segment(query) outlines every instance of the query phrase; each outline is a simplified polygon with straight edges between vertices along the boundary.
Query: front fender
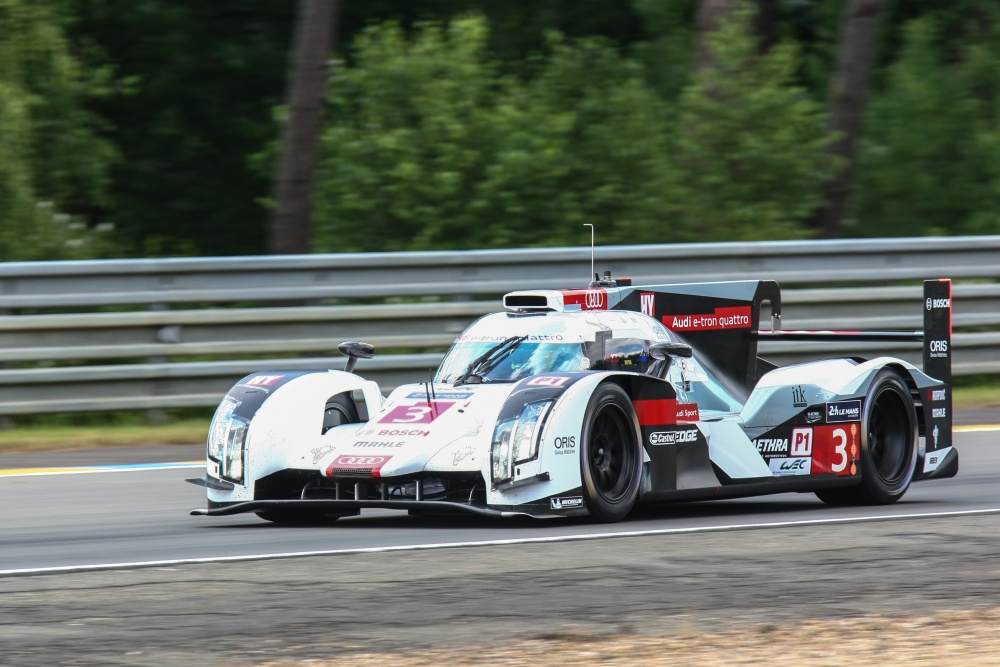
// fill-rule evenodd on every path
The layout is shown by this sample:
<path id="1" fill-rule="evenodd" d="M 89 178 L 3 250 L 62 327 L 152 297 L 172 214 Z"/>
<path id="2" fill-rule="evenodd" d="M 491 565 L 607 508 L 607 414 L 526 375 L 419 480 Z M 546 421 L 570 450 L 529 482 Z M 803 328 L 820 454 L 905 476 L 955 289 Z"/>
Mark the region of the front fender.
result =
<path id="1" fill-rule="evenodd" d="M 307 467 L 312 458 L 310 452 L 320 442 L 326 401 L 331 397 L 343 393 L 361 392 L 370 411 L 377 412 L 383 400 L 377 384 L 350 373 L 333 370 L 309 371 L 255 373 L 242 379 L 230 389 L 223 401 L 239 401 L 232 414 L 249 422 L 244 442 L 244 470 L 243 483 L 234 485 L 232 489 L 208 487 L 208 500 L 215 502 L 233 502 L 253 499 L 255 481 L 281 469 Z M 211 478 L 214 462 L 208 458 L 208 470 Z"/>

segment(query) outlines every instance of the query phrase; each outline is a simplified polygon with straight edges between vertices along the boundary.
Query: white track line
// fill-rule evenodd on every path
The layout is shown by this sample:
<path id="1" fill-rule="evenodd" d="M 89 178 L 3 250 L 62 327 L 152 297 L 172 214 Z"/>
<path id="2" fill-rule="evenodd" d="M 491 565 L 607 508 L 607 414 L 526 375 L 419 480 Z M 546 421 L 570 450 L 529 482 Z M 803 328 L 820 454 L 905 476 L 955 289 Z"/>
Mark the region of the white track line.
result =
<path id="1" fill-rule="evenodd" d="M 191 564 L 255 561 L 324 556 L 430 550 L 450 548 L 516 545 L 522 544 L 551 543 L 615 538 L 733 531 L 737 530 L 799 527 L 905 519 L 938 518 L 995 514 L 1000 514 L 1000 507 L 987 509 L 839 518 L 682 528 L 616 532 L 608 533 L 510 539 L 362 548 L 300 552 L 274 553 L 248 555 L 131 562 L 4 570 L 0 570 L 0 577 L 9 576 L 68 573 L 148 567 L 166 567 Z"/>

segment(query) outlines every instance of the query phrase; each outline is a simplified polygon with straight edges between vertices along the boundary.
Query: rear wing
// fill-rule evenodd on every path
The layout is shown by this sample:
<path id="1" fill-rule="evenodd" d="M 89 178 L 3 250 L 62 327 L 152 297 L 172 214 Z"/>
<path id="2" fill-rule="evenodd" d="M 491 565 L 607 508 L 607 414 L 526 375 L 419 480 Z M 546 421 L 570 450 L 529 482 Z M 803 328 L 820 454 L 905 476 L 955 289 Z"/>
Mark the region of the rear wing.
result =
<path id="1" fill-rule="evenodd" d="M 700 355 L 709 359 L 717 371 L 741 385 L 749 392 L 762 374 L 774 366 L 757 357 L 757 342 L 762 340 L 815 341 L 911 342 L 923 346 L 923 371 L 948 387 L 947 410 L 950 423 L 951 405 L 950 388 L 952 380 L 951 344 L 952 330 L 951 279 L 924 281 L 923 331 L 825 331 L 781 330 L 781 297 L 779 285 L 774 281 L 742 281 L 619 287 L 620 299 L 612 308 L 640 311 L 655 318 L 699 350 Z M 767 308 L 771 321 L 770 330 L 761 329 L 762 311 Z"/>

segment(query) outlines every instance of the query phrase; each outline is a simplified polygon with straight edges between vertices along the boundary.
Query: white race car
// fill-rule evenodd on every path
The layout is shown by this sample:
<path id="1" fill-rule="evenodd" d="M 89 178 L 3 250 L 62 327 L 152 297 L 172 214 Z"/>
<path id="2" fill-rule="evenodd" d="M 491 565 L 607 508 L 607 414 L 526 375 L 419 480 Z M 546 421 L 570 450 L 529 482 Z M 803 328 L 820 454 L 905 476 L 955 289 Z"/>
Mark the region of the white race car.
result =
<path id="1" fill-rule="evenodd" d="M 350 357 L 346 370 L 270 371 L 249 374 L 229 390 L 216 411 L 208 438 L 206 478 L 191 481 L 207 487 L 208 507 L 191 513 L 214 516 L 250 512 L 274 522 L 316 523 L 356 514 L 367 508 L 407 509 L 412 513 L 461 512 L 495 516 L 528 515 L 536 517 L 587 515 L 604 522 L 622 520 L 637 503 L 721 498 L 806 490 L 833 504 L 895 502 L 914 480 L 954 476 L 959 458 L 951 443 L 950 280 L 926 282 L 925 332 L 780 332 L 780 293 L 774 281 L 749 281 L 640 287 L 607 276 L 584 289 L 521 291 L 504 296 L 504 311 L 481 317 L 456 339 L 431 382 L 400 386 L 385 398 L 376 384 L 353 372 L 357 361 L 373 356 L 372 346 L 347 341 L 340 350 Z M 757 341 L 766 338 L 924 341 L 924 369 L 889 357 L 829 359 L 778 368 L 757 356 Z M 760 312 L 769 303 L 772 330 L 759 331 Z"/>

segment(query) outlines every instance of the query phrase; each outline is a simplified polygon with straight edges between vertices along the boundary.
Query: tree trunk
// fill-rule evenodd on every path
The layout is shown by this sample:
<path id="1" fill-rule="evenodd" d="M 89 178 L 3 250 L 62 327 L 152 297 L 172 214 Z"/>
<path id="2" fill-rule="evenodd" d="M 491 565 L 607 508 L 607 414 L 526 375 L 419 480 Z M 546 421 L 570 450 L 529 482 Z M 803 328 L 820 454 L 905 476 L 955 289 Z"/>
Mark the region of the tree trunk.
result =
<path id="1" fill-rule="evenodd" d="M 755 22 L 755 30 L 758 40 L 758 53 L 765 54 L 779 42 L 779 23 L 780 13 L 778 0 L 755 0 L 757 11 Z"/>
<path id="2" fill-rule="evenodd" d="M 695 63 L 695 72 L 701 72 L 714 66 L 714 57 L 711 51 L 709 40 L 710 35 L 719 29 L 722 24 L 730 14 L 736 5 L 736 0 L 699 0 L 696 18 L 697 40 Z"/>
<path id="3" fill-rule="evenodd" d="M 276 204 L 270 232 L 269 249 L 272 254 L 298 254 L 311 252 L 311 231 L 312 193 L 319 136 L 322 125 L 322 112 L 327 83 L 338 0 L 300 0 L 293 46 L 293 56 L 288 77 L 288 117 L 282 131 L 275 191 Z"/>
<path id="4" fill-rule="evenodd" d="M 842 234 L 843 218 L 847 209 L 853 178 L 857 145 L 868 95 L 868 85 L 874 62 L 880 12 L 884 0 L 849 0 L 842 18 L 836 68 L 830 85 L 828 101 L 830 112 L 827 129 L 839 137 L 828 146 L 828 155 L 843 158 L 843 168 L 826 181 L 822 188 L 823 202 L 810 224 L 825 238 L 839 238 Z"/>
<path id="5" fill-rule="evenodd" d="M 709 35 L 720 28 L 737 4 L 738 0 L 699 0 L 696 21 L 696 27 L 698 33 L 695 66 L 698 72 L 714 66 L 714 61 L 708 42 Z M 758 52 L 765 55 L 778 41 L 779 9 L 777 0 L 753 0 L 756 12 L 754 27 L 758 41 Z"/>

